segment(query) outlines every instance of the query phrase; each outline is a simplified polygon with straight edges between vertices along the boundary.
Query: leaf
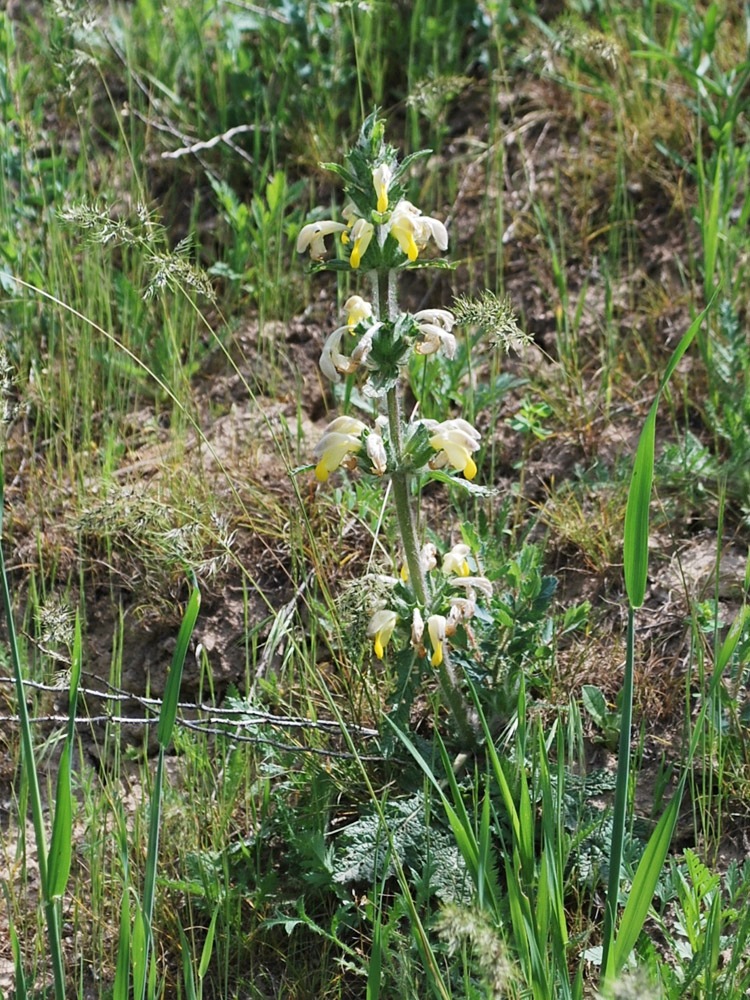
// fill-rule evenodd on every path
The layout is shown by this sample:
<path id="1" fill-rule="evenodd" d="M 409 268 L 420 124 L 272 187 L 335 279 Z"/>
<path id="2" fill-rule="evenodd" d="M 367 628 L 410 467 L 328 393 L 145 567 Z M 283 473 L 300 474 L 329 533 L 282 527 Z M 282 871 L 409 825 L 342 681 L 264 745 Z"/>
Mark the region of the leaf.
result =
<path id="1" fill-rule="evenodd" d="M 604 695 L 600 689 L 596 686 L 587 684 L 582 686 L 582 702 L 584 707 L 596 724 L 601 728 L 606 728 L 609 721 L 609 713 Z"/>
<path id="2" fill-rule="evenodd" d="M 61 754 L 56 785 L 55 806 L 52 834 L 48 859 L 48 877 L 47 894 L 50 899 L 60 898 L 64 893 L 70 871 L 72 856 L 72 818 L 73 808 L 71 782 L 71 746 L 67 742 Z"/>
<path id="3" fill-rule="evenodd" d="M 608 981 L 615 978 L 624 967 L 643 927 L 672 839 L 682 799 L 684 784 L 684 777 L 652 834 L 636 871 L 614 944 L 610 966 L 606 971 Z"/>
<path id="4" fill-rule="evenodd" d="M 474 496 L 491 496 L 496 495 L 498 491 L 496 489 L 477 484 L 465 479 L 461 476 L 448 474 L 439 470 L 432 470 L 425 475 L 425 481 L 436 481 L 444 483 L 451 486 L 457 487 Z"/>
<path id="5" fill-rule="evenodd" d="M 679 362 L 700 328 L 718 293 L 718 288 L 707 306 L 693 321 L 673 353 L 643 427 L 635 457 L 629 490 L 624 532 L 624 570 L 626 590 L 631 608 L 637 608 L 643 605 L 647 581 L 648 561 L 649 512 L 654 466 L 656 416 L 661 395 Z"/>
<path id="6" fill-rule="evenodd" d="M 180 629 L 165 689 L 157 731 L 157 739 L 160 746 L 165 749 L 169 744 L 175 723 L 184 663 L 199 611 L 201 599 L 200 591 L 195 585 L 188 602 Z"/>

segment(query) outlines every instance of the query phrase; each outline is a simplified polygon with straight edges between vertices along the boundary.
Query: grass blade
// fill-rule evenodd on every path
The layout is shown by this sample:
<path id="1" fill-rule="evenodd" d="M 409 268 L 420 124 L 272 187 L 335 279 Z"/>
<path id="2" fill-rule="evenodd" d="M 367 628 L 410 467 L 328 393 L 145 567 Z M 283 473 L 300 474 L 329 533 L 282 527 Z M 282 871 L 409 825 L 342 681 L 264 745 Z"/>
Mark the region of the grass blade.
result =
<path id="1" fill-rule="evenodd" d="M 65 744 L 61 756 L 57 778 L 54 815 L 48 862 L 48 895 L 51 900 L 62 897 L 66 888 L 71 868 L 73 837 L 73 798 L 71 782 L 71 761 L 75 743 L 75 722 L 78 692 L 81 671 L 82 647 L 80 619 L 77 615 L 71 664 L 68 724 Z"/>
<path id="2" fill-rule="evenodd" d="M 135 998 L 144 997 L 151 944 L 151 931 L 156 885 L 164 767 L 164 755 L 171 739 L 175 723 L 184 663 L 200 607 L 201 594 L 194 579 L 194 587 L 189 599 L 178 636 L 163 699 L 157 732 L 159 750 L 152 794 L 143 899 L 139 914 L 143 937 L 141 962 L 139 942 L 138 980 L 134 974 L 135 987 L 134 994 Z M 134 954 L 136 934 L 134 929 Z"/>
<path id="3" fill-rule="evenodd" d="M 642 929 L 671 843 L 682 799 L 684 777 L 651 836 L 636 871 L 615 942 L 607 977 L 616 977 L 624 967 Z"/>
<path id="4" fill-rule="evenodd" d="M 624 537 L 624 574 L 628 600 L 632 608 L 638 608 L 643 604 L 647 581 L 648 559 L 649 513 L 654 468 L 656 416 L 661 395 L 676 367 L 698 332 L 716 297 L 717 289 L 706 308 L 695 318 L 677 346 L 671 357 L 643 427 L 637 449 L 632 472 L 625 518 Z"/>

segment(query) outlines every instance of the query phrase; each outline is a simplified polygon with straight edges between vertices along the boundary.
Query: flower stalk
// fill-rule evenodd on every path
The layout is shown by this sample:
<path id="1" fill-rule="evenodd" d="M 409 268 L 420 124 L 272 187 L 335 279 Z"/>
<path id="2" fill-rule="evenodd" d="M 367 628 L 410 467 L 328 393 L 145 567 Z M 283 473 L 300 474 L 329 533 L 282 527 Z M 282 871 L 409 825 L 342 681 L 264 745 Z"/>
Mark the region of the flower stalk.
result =
<path id="1" fill-rule="evenodd" d="M 415 653 L 414 663 L 436 671 L 442 693 L 464 747 L 476 742 L 476 731 L 450 657 L 450 645 L 476 609 L 477 590 L 485 597 L 492 586 L 482 576 L 470 576 L 467 545 L 447 552 L 442 570 L 437 569 L 437 547 L 422 544 L 417 506 L 421 482 L 454 475 L 457 484 L 473 479 L 478 470 L 472 455 L 479 447 L 479 433 L 461 417 L 439 421 L 405 418 L 403 396 L 409 356 L 442 354 L 449 361 L 455 356 L 454 315 L 444 308 L 425 309 L 414 315 L 402 310 L 398 300 L 398 276 L 406 267 L 443 266 L 443 262 L 419 259 L 431 243 L 443 252 L 448 247 L 448 233 L 443 222 L 425 215 L 404 197 L 403 176 L 413 156 L 399 163 L 395 150 L 383 141 L 383 124 L 374 113 L 364 122 L 357 145 L 346 157 L 346 165 L 324 164 L 343 178 L 348 201 L 343 212 L 345 223 L 322 221 L 303 226 L 296 249 L 309 252 L 316 268 L 360 272 L 370 280 L 371 303 L 355 293 L 344 306 L 345 322 L 328 337 L 321 358 L 321 371 L 335 383 L 343 376 L 367 376 L 362 391 L 381 411 L 372 430 L 360 419 L 341 415 L 330 423 L 316 449 L 316 477 L 322 484 L 339 466 L 389 480 L 404 560 L 400 582 L 394 580 L 393 595 L 373 609 L 368 633 L 376 659 L 383 659 L 393 636 L 406 635 Z M 465 585 L 457 592 L 452 582 L 458 572 Z M 359 340 L 349 349 L 352 334 Z"/>

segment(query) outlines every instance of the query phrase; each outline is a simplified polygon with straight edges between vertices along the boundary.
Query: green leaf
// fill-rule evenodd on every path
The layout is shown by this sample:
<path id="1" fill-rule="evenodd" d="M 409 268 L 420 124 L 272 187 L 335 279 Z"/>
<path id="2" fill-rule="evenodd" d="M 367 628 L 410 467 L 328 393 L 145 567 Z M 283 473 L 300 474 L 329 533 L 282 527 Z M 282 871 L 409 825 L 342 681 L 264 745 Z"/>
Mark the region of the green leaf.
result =
<path id="1" fill-rule="evenodd" d="M 472 495 L 485 497 L 494 495 L 498 492 L 496 489 L 484 486 L 480 484 L 476 484 L 458 475 L 452 475 L 439 470 L 432 470 L 425 474 L 425 481 L 438 481 L 458 488 Z"/>
<path id="2" fill-rule="evenodd" d="M 70 871 L 72 855 L 72 829 L 73 805 L 71 783 L 71 744 L 66 742 L 61 755 L 58 772 L 55 799 L 55 807 L 50 848 L 48 858 L 48 877 L 47 894 L 50 899 L 60 898 L 65 891 Z"/>
<path id="3" fill-rule="evenodd" d="M 605 970 L 608 980 L 617 976 L 624 967 L 636 943 L 649 911 L 658 880 L 663 868 L 673 836 L 682 799 L 684 784 L 683 779 L 652 834 L 636 871 L 629 895 L 615 940 L 609 969 Z"/>
<path id="4" fill-rule="evenodd" d="M 210 962 L 213 949 L 217 920 L 220 912 L 218 905 L 214 910 L 202 951 L 198 971 L 199 980 L 203 980 L 207 972 Z"/>
<path id="5" fill-rule="evenodd" d="M 601 728 L 606 728 L 610 720 L 610 715 L 604 695 L 600 689 L 596 686 L 587 684 L 582 686 L 582 702 L 584 707 L 596 724 Z"/>
<path id="6" fill-rule="evenodd" d="M 679 362 L 700 328 L 716 297 L 717 289 L 706 308 L 694 319 L 673 353 L 643 427 L 634 462 L 630 485 L 625 519 L 624 540 L 624 572 L 626 589 L 630 606 L 636 609 L 643 604 L 647 582 L 648 560 L 649 512 L 654 466 L 656 416 L 661 395 Z"/>
<path id="7" fill-rule="evenodd" d="M 196 585 L 190 596 L 180 629 L 167 681 L 157 729 L 157 740 L 160 746 L 166 749 L 171 739 L 176 716 L 184 663 L 200 607 L 201 595 Z"/>
<path id="8" fill-rule="evenodd" d="M 112 1000 L 129 1000 L 130 994 L 129 990 L 130 984 L 130 941 L 131 937 L 129 896 L 127 887 L 124 887 L 120 910 L 120 917 L 116 968 L 112 996 Z"/>
<path id="9" fill-rule="evenodd" d="M 745 606 L 739 612 L 735 618 L 720 649 L 717 657 L 716 670 L 719 674 L 723 673 L 730 661 L 750 619 L 750 606 Z"/>

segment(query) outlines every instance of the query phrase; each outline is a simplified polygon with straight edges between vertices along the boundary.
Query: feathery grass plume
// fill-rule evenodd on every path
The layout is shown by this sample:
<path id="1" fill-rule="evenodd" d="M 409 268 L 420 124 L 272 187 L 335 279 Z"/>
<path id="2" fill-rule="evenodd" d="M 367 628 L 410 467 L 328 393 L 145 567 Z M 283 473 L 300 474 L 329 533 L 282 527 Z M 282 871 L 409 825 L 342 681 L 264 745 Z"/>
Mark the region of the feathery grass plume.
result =
<path id="1" fill-rule="evenodd" d="M 478 298 L 471 298 L 467 296 L 459 296 L 454 299 L 454 313 L 457 325 L 471 325 L 477 327 L 479 331 L 488 335 L 493 347 L 502 346 L 506 352 L 520 347 L 531 342 L 531 337 L 520 328 L 509 297 L 499 297 L 490 290 L 484 290 Z"/>
<path id="2" fill-rule="evenodd" d="M 51 61 L 59 72 L 59 76 L 54 85 L 54 90 L 64 96 L 73 97 L 79 88 L 86 85 L 91 77 L 92 69 L 96 70 L 97 62 L 96 57 L 86 50 L 97 36 L 96 32 L 100 21 L 99 15 L 91 10 L 96 7 L 85 0 L 51 0 L 50 8 L 58 23 L 53 26 L 48 42 Z M 98 40 L 102 37 L 99 31 Z"/>
<path id="3" fill-rule="evenodd" d="M 186 258 L 192 247 L 192 239 L 187 237 L 178 243 L 173 252 L 150 252 L 146 259 L 153 272 L 145 291 L 144 298 L 148 300 L 164 288 L 186 292 L 187 289 L 192 289 L 211 301 L 216 297 L 209 278 L 203 270 Z"/>
<path id="4" fill-rule="evenodd" d="M 448 904 L 443 907 L 438 919 L 437 926 L 438 934 L 446 943 L 449 955 L 453 955 L 465 944 L 470 946 L 480 974 L 493 1000 L 502 1000 L 506 995 L 515 977 L 514 968 L 497 930 L 480 910 L 464 907 L 454 904 Z"/>
<path id="5" fill-rule="evenodd" d="M 142 250 L 151 273 L 143 296 L 147 301 L 166 288 L 172 291 L 181 291 L 186 294 L 190 288 L 213 303 L 215 295 L 210 279 L 204 270 L 188 259 L 193 246 L 192 236 L 188 236 L 179 242 L 172 251 L 162 248 L 166 243 L 166 229 L 144 205 L 140 204 L 136 207 L 136 219 L 132 221 L 112 217 L 111 213 L 99 205 L 82 202 L 59 210 L 59 218 L 70 227 L 83 230 L 86 235 L 86 242 L 93 244 L 136 247 Z"/>
<path id="6" fill-rule="evenodd" d="M 584 58 L 590 63 L 596 63 L 614 70 L 622 61 L 622 48 L 613 36 L 591 28 L 581 19 L 573 15 L 564 15 L 554 23 L 558 38 L 553 49 L 557 52 L 566 49 L 574 55 Z"/>
<path id="7" fill-rule="evenodd" d="M 419 81 L 413 86 L 406 101 L 407 105 L 416 109 L 426 118 L 433 122 L 443 120 L 446 115 L 448 103 L 461 94 L 473 81 L 468 77 L 460 75 L 449 75 Z"/>
<path id="8" fill-rule="evenodd" d="M 52 595 L 36 608 L 36 619 L 39 632 L 39 646 L 47 655 L 56 660 L 68 661 L 68 653 L 62 653 L 58 647 L 64 647 L 68 652 L 72 646 L 75 635 L 75 615 L 71 607 L 58 596 Z"/>

